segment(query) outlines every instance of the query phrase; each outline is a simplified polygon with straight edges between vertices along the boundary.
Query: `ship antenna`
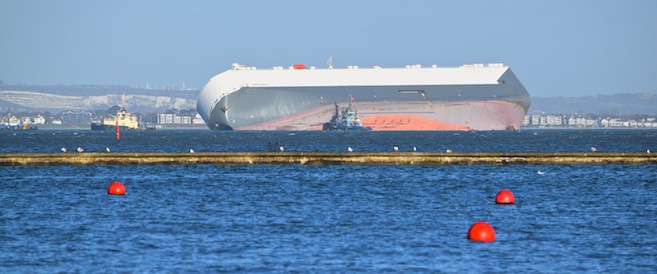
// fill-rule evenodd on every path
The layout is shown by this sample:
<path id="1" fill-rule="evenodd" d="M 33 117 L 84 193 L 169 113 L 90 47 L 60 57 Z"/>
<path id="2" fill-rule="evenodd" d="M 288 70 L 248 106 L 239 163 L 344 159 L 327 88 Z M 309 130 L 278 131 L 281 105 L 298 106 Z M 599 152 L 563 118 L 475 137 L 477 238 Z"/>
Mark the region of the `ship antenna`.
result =
<path id="1" fill-rule="evenodd" d="M 121 110 L 125 110 L 125 93 L 123 93 L 122 98 L 121 106 Z"/>
<path id="2" fill-rule="evenodd" d="M 333 69 L 333 64 L 332 66 L 333 61 L 333 57 L 331 56 L 330 56 L 327 61 L 327 65 L 328 69 Z"/>

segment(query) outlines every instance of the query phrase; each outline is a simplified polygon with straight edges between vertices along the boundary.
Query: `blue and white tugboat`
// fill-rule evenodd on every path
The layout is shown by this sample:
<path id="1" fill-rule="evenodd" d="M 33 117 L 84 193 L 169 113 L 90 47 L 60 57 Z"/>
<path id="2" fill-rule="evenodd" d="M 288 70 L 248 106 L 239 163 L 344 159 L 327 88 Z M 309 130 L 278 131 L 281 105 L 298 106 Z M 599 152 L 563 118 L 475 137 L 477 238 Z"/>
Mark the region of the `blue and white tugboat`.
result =
<path id="1" fill-rule="evenodd" d="M 364 127 L 363 124 L 357 116 L 357 111 L 352 109 L 351 102 L 353 99 L 350 95 L 349 100 L 349 105 L 340 112 L 337 103 L 335 105 L 335 112 L 330 122 L 323 124 L 323 130 L 371 130 L 371 127 Z"/>

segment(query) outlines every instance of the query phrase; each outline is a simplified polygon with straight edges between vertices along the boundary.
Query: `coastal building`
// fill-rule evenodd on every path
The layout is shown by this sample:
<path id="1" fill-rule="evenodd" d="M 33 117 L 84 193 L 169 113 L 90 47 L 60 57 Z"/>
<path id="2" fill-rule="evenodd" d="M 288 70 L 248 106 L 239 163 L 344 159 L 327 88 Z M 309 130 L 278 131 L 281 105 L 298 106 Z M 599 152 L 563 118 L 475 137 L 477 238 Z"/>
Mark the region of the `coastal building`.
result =
<path id="1" fill-rule="evenodd" d="M 559 115 L 547 115 L 546 118 L 546 125 L 551 126 L 562 126 L 563 124 L 563 116 Z"/>
<path id="2" fill-rule="evenodd" d="M 526 115 L 523 121 L 523 126 L 546 126 L 550 127 L 555 126 L 563 126 L 565 120 L 563 115 Z"/>
<path id="3" fill-rule="evenodd" d="M 525 126 L 530 125 L 531 120 L 531 116 L 529 115 L 525 115 L 524 119 L 523 120 L 522 125 Z"/>
<path id="4" fill-rule="evenodd" d="M 17 125 L 21 124 L 21 120 L 15 116 L 14 115 L 10 115 L 12 116 L 2 117 L 2 119 L 0 121 L 2 124 L 7 125 Z"/>
<path id="5" fill-rule="evenodd" d="M 33 119 L 33 123 L 36 124 L 45 124 L 46 120 L 42 115 L 39 115 Z"/>
<path id="6" fill-rule="evenodd" d="M 583 127 L 618 128 L 657 128 L 657 118 L 651 117 L 640 119 L 627 119 L 612 117 L 601 118 L 599 117 L 584 117 L 577 115 L 526 115 L 522 126 L 537 127 Z"/>
<path id="7" fill-rule="evenodd" d="M 197 113 L 194 118 L 192 122 L 194 124 L 205 124 L 204 120 L 203 119 L 199 113 Z"/>
<path id="8" fill-rule="evenodd" d="M 163 113 L 157 115 L 157 124 L 192 124 L 192 120 L 193 120 L 191 116 L 183 115 L 179 115 L 171 113 Z"/>
<path id="9" fill-rule="evenodd" d="M 594 127 L 599 126 L 598 122 L 596 119 L 592 119 L 573 115 L 568 118 L 567 123 L 569 126 L 578 127 Z"/>
<path id="10" fill-rule="evenodd" d="M 76 124 L 90 124 L 92 121 L 92 113 L 85 111 L 80 111 L 76 112 L 70 111 L 66 111 L 68 112 L 63 112 L 61 115 L 61 119 L 62 123 L 71 124 L 69 123 Z"/>
<path id="11" fill-rule="evenodd" d="M 640 123 L 639 122 L 639 127 L 657 128 L 657 122 L 655 118 L 645 118 L 647 119 L 642 119 Z"/>
<path id="12" fill-rule="evenodd" d="M 536 125 L 536 126 L 540 125 L 540 120 L 541 116 L 539 115 L 532 115 L 531 118 L 531 125 Z"/>

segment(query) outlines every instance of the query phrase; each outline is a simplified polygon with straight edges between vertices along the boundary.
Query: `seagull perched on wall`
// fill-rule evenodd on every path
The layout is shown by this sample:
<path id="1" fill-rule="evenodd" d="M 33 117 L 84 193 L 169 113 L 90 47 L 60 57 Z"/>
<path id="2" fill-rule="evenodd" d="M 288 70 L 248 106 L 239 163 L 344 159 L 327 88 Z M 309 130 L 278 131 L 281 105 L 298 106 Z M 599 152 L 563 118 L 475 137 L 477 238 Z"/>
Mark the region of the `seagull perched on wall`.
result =
<path id="1" fill-rule="evenodd" d="M 193 149 L 190 149 L 189 152 L 193 154 L 194 153 L 195 153 Z"/>
<path id="2" fill-rule="evenodd" d="M 415 146 L 412 148 L 413 152 L 416 152 L 417 150 L 417 148 Z"/>
<path id="3" fill-rule="evenodd" d="M 110 148 L 108 147 L 105 148 L 105 149 L 108 154 L 110 152 Z"/>
<path id="4" fill-rule="evenodd" d="M 279 149 L 281 152 L 285 152 L 283 151 L 285 150 L 283 146 L 280 146 Z"/>
<path id="5" fill-rule="evenodd" d="M 396 153 L 399 149 L 397 146 L 394 146 L 393 149 Z"/>
<path id="6" fill-rule="evenodd" d="M 646 152 L 646 153 L 650 154 L 651 152 L 648 148 Z"/>
<path id="7" fill-rule="evenodd" d="M 347 148 L 348 152 L 353 152 L 353 148 L 351 147 L 349 147 Z"/>
<path id="8" fill-rule="evenodd" d="M 447 153 L 451 153 L 454 152 L 450 149 L 447 149 L 446 152 Z"/>
<path id="9" fill-rule="evenodd" d="M 591 151 L 594 152 L 598 151 L 597 150 L 597 148 L 593 147 L 591 147 Z"/>
<path id="10" fill-rule="evenodd" d="M 77 151 L 79 153 L 81 153 L 85 150 L 83 148 L 79 147 L 78 146 Z"/>
<path id="11" fill-rule="evenodd" d="M 66 153 L 67 151 L 67 149 L 63 147 L 59 150 L 63 153 Z"/>

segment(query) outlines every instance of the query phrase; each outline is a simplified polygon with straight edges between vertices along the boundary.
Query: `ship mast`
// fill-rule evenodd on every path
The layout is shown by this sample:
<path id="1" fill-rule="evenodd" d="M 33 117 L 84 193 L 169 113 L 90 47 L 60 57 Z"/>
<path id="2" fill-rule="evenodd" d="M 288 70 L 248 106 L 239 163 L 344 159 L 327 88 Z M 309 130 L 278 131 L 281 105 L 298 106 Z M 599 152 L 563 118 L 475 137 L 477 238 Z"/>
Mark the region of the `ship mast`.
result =
<path id="1" fill-rule="evenodd" d="M 125 111 L 125 93 L 122 94 L 122 99 L 120 107 L 121 107 L 121 111 Z"/>
<path id="2" fill-rule="evenodd" d="M 125 98 L 125 93 L 122 94 L 122 99 L 120 107 L 120 110 L 118 114 L 117 112 L 117 117 L 116 119 L 118 123 L 118 120 L 125 120 L 126 118 Z"/>
<path id="3" fill-rule="evenodd" d="M 333 69 L 333 58 L 334 57 L 330 56 L 327 61 L 327 68 L 329 69 Z"/>

